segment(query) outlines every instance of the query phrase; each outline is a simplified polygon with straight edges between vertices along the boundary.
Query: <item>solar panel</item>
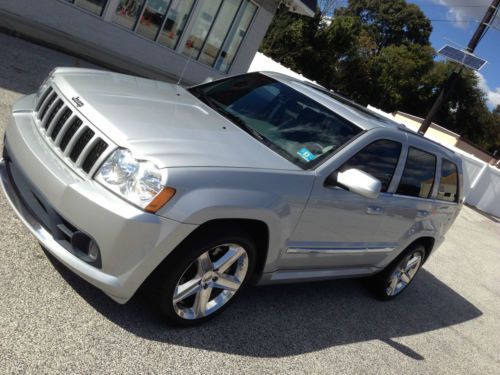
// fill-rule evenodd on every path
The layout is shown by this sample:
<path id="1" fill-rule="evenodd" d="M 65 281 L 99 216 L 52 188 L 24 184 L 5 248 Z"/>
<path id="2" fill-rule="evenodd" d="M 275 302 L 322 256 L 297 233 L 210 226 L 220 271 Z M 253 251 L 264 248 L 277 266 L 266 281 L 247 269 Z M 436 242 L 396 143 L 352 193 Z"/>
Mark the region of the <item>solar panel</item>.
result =
<path id="1" fill-rule="evenodd" d="M 438 54 L 445 56 L 447 58 L 474 70 L 479 70 L 486 64 L 486 60 L 479 58 L 474 55 L 465 52 L 457 48 L 446 45 L 438 51 Z"/>

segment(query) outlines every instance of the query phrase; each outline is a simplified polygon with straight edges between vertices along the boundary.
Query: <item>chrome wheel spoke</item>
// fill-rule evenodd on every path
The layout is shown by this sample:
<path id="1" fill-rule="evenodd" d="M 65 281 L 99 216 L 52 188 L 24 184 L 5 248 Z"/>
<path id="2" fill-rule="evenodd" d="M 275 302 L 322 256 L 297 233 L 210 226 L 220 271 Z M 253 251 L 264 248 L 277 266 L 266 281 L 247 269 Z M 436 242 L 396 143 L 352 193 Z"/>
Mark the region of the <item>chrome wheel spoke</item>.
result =
<path id="1" fill-rule="evenodd" d="M 199 278 L 195 278 L 188 281 L 176 287 L 173 298 L 173 303 L 177 303 L 199 292 L 201 288 L 200 281 L 202 280 Z"/>
<path id="2" fill-rule="evenodd" d="M 387 293 L 388 295 L 392 295 L 395 293 L 399 280 L 396 274 L 392 274 L 394 275 L 391 277 L 389 285 L 387 289 Z"/>
<path id="3" fill-rule="evenodd" d="M 245 254 L 244 249 L 238 246 L 234 247 L 231 246 L 225 254 L 219 259 L 214 263 L 213 267 L 217 272 L 222 273 L 229 269 L 241 256 Z"/>
<path id="4" fill-rule="evenodd" d="M 402 271 L 401 276 L 400 274 L 400 279 L 402 283 L 408 284 L 410 282 L 411 278 L 406 272 Z"/>
<path id="5" fill-rule="evenodd" d="M 193 306 L 194 314 L 196 318 L 204 316 L 206 312 L 210 297 L 212 289 L 211 287 L 207 287 L 205 288 L 201 288 L 199 292 L 196 295 L 196 297 Z"/>
<path id="6" fill-rule="evenodd" d="M 225 274 L 217 273 L 216 274 L 216 279 L 213 283 L 212 285 L 213 287 L 230 291 L 234 291 L 238 290 L 241 285 L 240 281 L 237 277 Z"/>
<path id="7" fill-rule="evenodd" d="M 202 275 L 208 272 L 213 270 L 213 265 L 208 252 L 204 252 L 198 259 L 198 271 L 200 275 Z"/>
<path id="8" fill-rule="evenodd" d="M 415 256 L 415 257 L 410 259 L 407 263 L 404 269 L 406 271 L 404 272 L 409 272 L 411 270 L 415 268 L 419 265 L 421 260 L 420 256 Z"/>

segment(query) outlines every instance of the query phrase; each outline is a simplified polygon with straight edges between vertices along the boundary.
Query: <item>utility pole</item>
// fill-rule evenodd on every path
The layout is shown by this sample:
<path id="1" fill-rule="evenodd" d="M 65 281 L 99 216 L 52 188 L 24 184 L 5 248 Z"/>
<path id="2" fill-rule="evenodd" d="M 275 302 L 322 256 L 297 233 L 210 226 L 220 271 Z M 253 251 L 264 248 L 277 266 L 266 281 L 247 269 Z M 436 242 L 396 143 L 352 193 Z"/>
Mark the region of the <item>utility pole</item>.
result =
<path id="1" fill-rule="evenodd" d="M 419 128 L 418 133 L 424 135 L 442 104 L 447 100 L 457 81 L 463 68 L 462 66 L 461 66 L 453 71 L 448 79 L 445 83 L 438 97 Z M 491 4 L 488 8 L 482 20 L 478 26 L 466 49 L 467 52 L 472 54 L 480 40 L 486 31 L 500 4 L 500 0 L 493 0 Z"/>

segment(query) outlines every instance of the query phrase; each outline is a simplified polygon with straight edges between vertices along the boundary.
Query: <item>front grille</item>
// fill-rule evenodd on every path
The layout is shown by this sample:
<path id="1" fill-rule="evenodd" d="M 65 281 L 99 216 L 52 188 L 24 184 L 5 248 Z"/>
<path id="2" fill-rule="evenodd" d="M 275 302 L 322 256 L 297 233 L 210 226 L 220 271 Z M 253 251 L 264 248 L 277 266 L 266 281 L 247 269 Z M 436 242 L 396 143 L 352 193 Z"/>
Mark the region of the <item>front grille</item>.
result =
<path id="1" fill-rule="evenodd" d="M 65 160 L 67 164 L 85 174 L 90 173 L 93 168 L 107 149 L 109 145 L 90 124 L 86 123 L 82 117 L 72 109 L 58 93 L 50 86 L 43 92 L 42 92 L 35 107 L 36 116 L 39 128 L 54 151 Z"/>

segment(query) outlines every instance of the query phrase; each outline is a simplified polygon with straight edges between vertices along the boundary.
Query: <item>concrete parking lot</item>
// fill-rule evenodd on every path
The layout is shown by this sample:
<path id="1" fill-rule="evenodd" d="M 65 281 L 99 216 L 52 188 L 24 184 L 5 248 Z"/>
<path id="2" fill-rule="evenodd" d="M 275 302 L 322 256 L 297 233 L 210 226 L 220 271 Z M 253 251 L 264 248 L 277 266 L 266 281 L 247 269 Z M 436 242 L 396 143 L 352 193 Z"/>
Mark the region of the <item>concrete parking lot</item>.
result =
<path id="1" fill-rule="evenodd" d="M 72 274 L 44 251 L 15 216 L 4 197 L 0 193 L 0 373 L 62 373 L 69 374 L 112 373 L 173 373 L 200 374 L 223 373 L 306 373 L 403 374 L 418 373 L 441 374 L 500 374 L 500 224 L 498 220 L 465 207 L 443 245 L 425 265 L 412 287 L 396 301 L 386 303 L 374 300 L 359 281 L 347 280 L 295 285 L 248 288 L 225 314 L 206 325 L 188 329 L 176 329 L 166 326 L 140 295 L 126 305 L 118 305 L 96 289 Z M 49 71 L 56 66 L 90 66 L 74 58 L 0 33 L 0 136 L 9 118 L 9 107 L 21 95 L 35 91 Z"/>

